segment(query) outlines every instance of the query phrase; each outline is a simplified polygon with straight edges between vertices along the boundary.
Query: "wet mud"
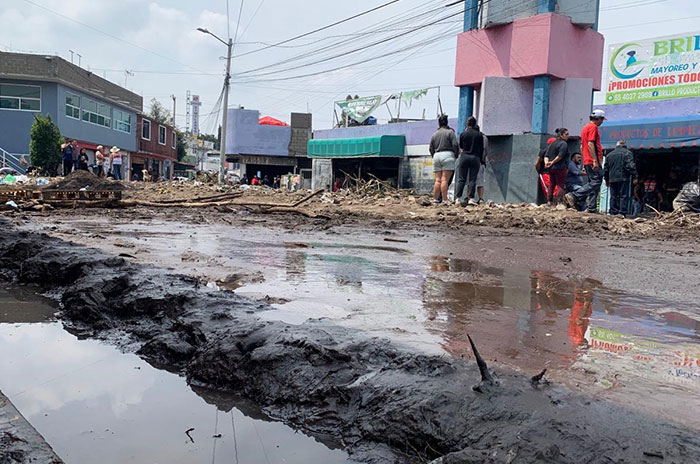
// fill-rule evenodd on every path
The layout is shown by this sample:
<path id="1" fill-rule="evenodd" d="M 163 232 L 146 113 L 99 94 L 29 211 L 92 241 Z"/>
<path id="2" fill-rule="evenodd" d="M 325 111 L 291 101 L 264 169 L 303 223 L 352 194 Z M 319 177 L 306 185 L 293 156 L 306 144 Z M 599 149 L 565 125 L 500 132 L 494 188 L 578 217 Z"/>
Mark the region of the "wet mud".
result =
<path id="1" fill-rule="evenodd" d="M 268 304 L 204 286 L 197 278 L 175 274 L 41 234 L 15 232 L 5 223 L 0 234 L 0 274 L 6 279 L 38 285 L 60 293 L 61 319 L 74 334 L 105 339 L 113 343 L 137 345 L 139 355 L 152 364 L 184 376 L 192 386 L 228 392 L 234 391 L 259 406 L 268 415 L 306 432 L 340 441 L 358 459 L 365 462 L 487 462 L 660 462 L 697 462 L 700 458 L 700 441 L 696 431 L 607 400 L 583 395 L 555 382 L 533 382 L 530 378 L 541 371 L 519 372 L 490 360 L 488 344 L 475 327 L 471 335 L 488 363 L 493 380 L 484 382 L 471 354 L 465 350 L 463 359 L 422 354 L 394 342 L 322 320 L 311 320 L 295 325 L 260 318 L 259 314 L 271 308 Z"/>

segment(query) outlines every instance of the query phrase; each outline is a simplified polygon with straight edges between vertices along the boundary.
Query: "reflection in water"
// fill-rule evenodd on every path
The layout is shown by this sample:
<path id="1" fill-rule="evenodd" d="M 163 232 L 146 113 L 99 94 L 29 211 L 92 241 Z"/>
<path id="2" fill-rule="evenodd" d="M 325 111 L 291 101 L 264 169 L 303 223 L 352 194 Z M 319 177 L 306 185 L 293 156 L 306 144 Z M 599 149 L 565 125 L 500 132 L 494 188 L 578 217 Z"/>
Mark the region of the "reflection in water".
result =
<path id="1" fill-rule="evenodd" d="M 700 313 L 697 308 L 685 307 L 668 308 L 663 302 L 635 297 L 610 290 L 593 280 L 566 280 L 545 272 L 491 269 L 469 261 L 435 256 L 428 261 L 428 272 L 423 284 L 423 304 L 428 315 L 427 326 L 435 333 L 442 334 L 446 351 L 458 357 L 471 357 L 467 333 L 476 338 L 481 352 L 516 369 L 535 372 L 545 367 L 564 374 L 559 377 L 578 383 L 583 380 L 579 373 L 594 374 L 596 386 L 604 388 L 625 386 L 627 390 L 643 394 L 665 394 L 672 398 L 663 406 L 682 414 L 687 413 L 683 397 L 700 407 L 696 398 L 689 391 L 700 393 Z M 699 426 L 698 417 L 692 419 Z"/>
<path id="2" fill-rule="evenodd" d="M 182 378 L 154 368 L 135 355 L 122 353 L 115 348 L 93 340 L 80 340 L 65 331 L 59 323 L 42 323 L 55 308 L 22 292 L 23 300 L 13 300 L 13 292 L 0 292 L 3 316 L 0 322 L 8 320 L 12 323 L 0 323 L 0 387 L 67 463 L 89 463 L 114 464 L 128 462 L 183 464 L 211 464 L 241 462 L 283 462 L 303 464 L 310 462 L 337 463 L 351 462 L 344 452 L 327 448 L 313 439 L 269 419 L 253 405 L 236 397 L 201 388 L 190 389 Z M 191 428 L 194 443 L 183 432 Z M 41 323 L 14 323 L 18 320 Z"/>

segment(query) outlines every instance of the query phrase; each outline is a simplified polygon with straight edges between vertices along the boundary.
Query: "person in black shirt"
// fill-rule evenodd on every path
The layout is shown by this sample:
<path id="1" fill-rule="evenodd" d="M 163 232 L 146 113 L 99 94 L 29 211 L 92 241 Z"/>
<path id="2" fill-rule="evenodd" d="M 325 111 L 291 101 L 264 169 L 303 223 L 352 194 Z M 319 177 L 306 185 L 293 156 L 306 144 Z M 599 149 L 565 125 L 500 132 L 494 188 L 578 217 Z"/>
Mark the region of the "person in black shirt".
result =
<path id="1" fill-rule="evenodd" d="M 548 204 L 554 205 L 559 203 L 563 194 L 565 193 L 569 159 L 568 152 L 568 147 L 569 131 L 565 128 L 558 128 L 556 131 L 556 139 L 547 149 L 545 156 L 545 166 L 549 171 L 550 179 L 550 183 L 548 195 Z"/>
<path id="2" fill-rule="evenodd" d="M 84 148 L 80 148 L 80 153 L 78 157 L 78 169 L 81 170 L 88 171 L 88 168 L 89 158 Z"/>
<path id="3" fill-rule="evenodd" d="M 457 174 L 457 180 L 455 188 L 455 202 L 459 201 L 461 206 L 465 206 L 467 203 L 463 198 L 465 184 L 468 184 L 468 204 L 473 205 L 477 204 L 474 200 L 477 176 L 481 165 L 484 152 L 483 136 L 481 132 L 476 129 L 477 121 L 475 117 L 471 116 L 467 121 L 467 129 L 460 135 L 459 144 L 461 151 L 459 159 Z"/>

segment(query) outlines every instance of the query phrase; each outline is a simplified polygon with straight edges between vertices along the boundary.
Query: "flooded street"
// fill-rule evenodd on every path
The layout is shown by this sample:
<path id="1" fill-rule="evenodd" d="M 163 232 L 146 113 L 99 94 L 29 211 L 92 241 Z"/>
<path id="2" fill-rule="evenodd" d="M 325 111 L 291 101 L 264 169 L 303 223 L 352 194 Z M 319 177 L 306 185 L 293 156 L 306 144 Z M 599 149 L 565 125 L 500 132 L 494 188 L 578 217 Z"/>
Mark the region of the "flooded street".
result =
<path id="1" fill-rule="evenodd" d="M 542 256 L 541 247 L 546 240 L 534 237 L 525 239 L 446 236 L 407 231 L 400 236 L 369 230 L 346 234 L 337 231 L 304 233 L 252 225 L 241 229 L 222 225 L 189 225 L 147 220 L 107 224 L 100 218 L 71 220 L 69 230 L 58 221 L 53 233 L 62 238 L 85 244 L 144 263 L 195 276 L 213 288 L 226 289 L 271 305 L 258 316 L 297 325 L 314 318 L 382 337 L 387 337 L 414 350 L 469 359 L 471 355 L 466 333 L 473 335 L 486 359 L 529 376 L 547 367 L 547 377 L 590 395 L 620 403 L 700 430 L 700 419 L 695 412 L 700 405 L 700 307 L 688 289 L 700 285 L 697 255 L 683 255 L 678 274 L 689 268 L 685 279 L 660 275 L 653 279 L 643 271 L 628 272 L 630 266 L 653 253 L 646 248 L 601 247 L 594 253 L 586 252 L 586 243 L 579 240 L 560 241 L 560 253 Z M 681 262 L 676 255 L 661 250 L 649 259 Z"/>
<path id="2" fill-rule="evenodd" d="M 352 462 L 343 451 L 331 449 L 318 441 L 270 419 L 252 405 L 238 398 L 201 388 L 191 389 L 183 378 L 153 367 L 134 354 L 120 352 L 117 348 L 95 340 L 79 340 L 52 317 L 57 307 L 50 302 L 36 297 L 32 288 L 20 287 L 10 289 L 0 288 L 0 381 L 3 391 L 66 463 L 179 463 L 298 463 L 319 462 L 335 464 Z"/>

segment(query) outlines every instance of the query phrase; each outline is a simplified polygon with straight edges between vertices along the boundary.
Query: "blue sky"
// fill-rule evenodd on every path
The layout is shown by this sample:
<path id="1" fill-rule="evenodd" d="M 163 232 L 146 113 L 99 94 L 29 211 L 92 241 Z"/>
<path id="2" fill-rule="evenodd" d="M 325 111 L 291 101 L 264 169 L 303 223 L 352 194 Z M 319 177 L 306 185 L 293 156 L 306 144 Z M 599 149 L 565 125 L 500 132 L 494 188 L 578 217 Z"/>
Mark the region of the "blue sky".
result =
<path id="1" fill-rule="evenodd" d="M 124 86 L 144 96 L 145 101 L 155 98 L 172 107 L 171 93 L 177 96 L 177 125 L 185 128 L 185 91 L 200 95 L 203 102 L 201 123 L 204 130 L 213 131 L 218 116 L 210 114 L 220 94 L 224 64 L 225 47 L 214 39 L 196 31 L 200 25 L 225 38 L 227 31 L 226 0 L 159 0 L 0 0 L 0 50 L 59 54 L 68 60 L 72 49 L 76 65 L 79 52 L 82 66 Z M 235 74 L 276 63 L 304 52 L 328 45 L 321 58 L 333 57 L 371 42 L 373 37 L 357 32 L 372 25 L 379 25 L 403 15 L 427 14 L 415 21 L 428 22 L 458 11 L 459 6 L 448 9 L 436 9 L 451 2 L 444 0 L 401 0 L 374 13 L 286 45 L 294 48 L 274 47 L 234 59 L 230 106 L 242 105 L 285 120 L 291 111 L 313 111 L 315 128 L 329 128 L 332 122 L 333 101 L 342 99 L 348 94 L 377 95 L 424 87 L 440 86 L 442 106 L 447 113 L 456 115 L 458 91 L 453 87 L 455 35 L 460 27 L 458 16 L 382 45 L 297 69 L 275 72 L 281 68 L 294 67 L 295 62 L 244 75 Z M 235 55 L 249 52 L 325 25 L 382 4 L 388 0 L 346 2 L 322 0 L 244 0 Z M 695 0 L 601 0 L 600 32 L 605 35 L 607 44 L 686 32 L 699 32 L 700 2 Z M 435 115 L 438 93 L 434 91 L 421 101 L 402 111 L 402 116 L 415 117 Z M 277 81 L 273 79 L 320 71 L 365 60 L 369 60 L 347 68 L 300 79 Z M 378 60 L 369 59 L 385 51 L 394 51 L 421 41 L 435 42 Z M 241 2 L 237 0 L 229 0 L 230 32 L 233 37 Z M 397 34 L 406 29 L 396 26 L 384 34 Z M 380 122 L 390 116 L 385 109 L 378 113 Z M 418 23 L 414 21 L 400 26 L 410 27 Z M 134 72 L 127 79 L 124 69 Z M 311 57 L 300 63 L 318 60 Z"/>

